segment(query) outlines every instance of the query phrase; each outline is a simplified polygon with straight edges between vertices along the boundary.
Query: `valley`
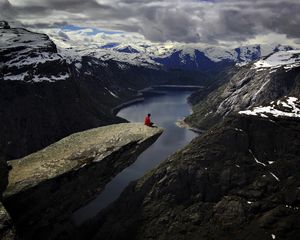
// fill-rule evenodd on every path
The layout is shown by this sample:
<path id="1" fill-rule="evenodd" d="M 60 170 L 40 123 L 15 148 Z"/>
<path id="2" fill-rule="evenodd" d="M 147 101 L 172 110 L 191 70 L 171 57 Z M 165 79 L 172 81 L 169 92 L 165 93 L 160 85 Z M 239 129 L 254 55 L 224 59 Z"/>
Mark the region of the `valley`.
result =
<path id="1" fill-rule="evenodd" d="M 86 206 L 75 212 L 74 219 L 77 224 L 81 224 L 85 221 L 95 216 L 99 211 L 107 206 L 116 199 L 119 195 L 130 182 L 139 178 L 162 162 L 165 158 L 190 142 L 193 138 L 197 136 L 194 132 L 184 128 L 180 128 L 175 124 L 177 120 L 182 119 L 189 114 L 189 107 L 187 104 L 187 97 L 192 93 L 182 89 L 173 90 L 172 88 L 163 93 L 165 95 L 147 97 L 144 102 L 137 103 L 120 110 L 118 116 L 123 118 L 131 122 L 141 122 L 146 114 L 145 109 L 150 112 L 151 112 L 152 118 L 156 125 L 164 129 L 163 133 L 155 143 L 141 154 L 133 164 L 126 168 L 109 183 L 106 186 L 103 192 L 94 200 Z"/>
<path id="2" fill-rule="evenodd" d="M 146 46 L 136 43 L 131 46 L 106 42 L 99 46 L 69 39 L 62 35 L 48 35 L 21 28 L 11 28 L 7 22 L 0 22 L 0 106 L 0 157 L 0 239 L 117 239 L 183 239 L 300 239 L 300 180 L 299 176 L 300 134 L 300 51 L 284 45 L 256 45 L 224 50 L 219 48 L 193 48 L 175 44 L 172 48 L 157 44 Z M 152 113 L 152 119 L 159 128 L 150 128 L 141 123 L 148 112 Z M 186 128 L 181 128 L 176 123 L 180 119 L 183 126 L 197 130 L 198 134 Z"/>

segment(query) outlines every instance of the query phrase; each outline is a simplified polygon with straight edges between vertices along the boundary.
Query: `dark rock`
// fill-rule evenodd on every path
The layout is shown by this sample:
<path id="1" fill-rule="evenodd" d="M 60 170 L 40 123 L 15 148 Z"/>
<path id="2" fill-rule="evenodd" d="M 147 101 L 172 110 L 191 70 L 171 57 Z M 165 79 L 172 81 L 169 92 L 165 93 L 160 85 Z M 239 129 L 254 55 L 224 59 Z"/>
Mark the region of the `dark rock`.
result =
<path id="1" fill-rule="evenodd" d="M 218 89 L 212 88 L 213 92 L 209 89 L 203 92 L 203 90 L 194 94 L 190 101 L 194 104 L 193 113 L 184 120 L 191 126 L 201 129 L 208 129 L 223 120 L 227 116 L 252 107 L 270 104 L 271 101 L 275 101 L 284 97 L 285 96 L 299 96 L 300 92 L 299 82 L 300 76 L 300 68 L 296 67 L 285 71 L 284 66 L 275 71 L 271 69 L 263 69 L 257 72 L 257 69 L 253 69 L 253 64 L 249 64 L 249 65 L 228 73 L 230 80 L 229 82 L 225 81 L 216 86 Z"/>
<path id="2" fill-rule="evenodd" d="M 10 27 L 8 23 L 9 22 L 4 21 L 0 21 L 0 29 L 10 29 Z"/>
<path id="3" fill-rule="evenodd" d="M 0 239 L 3 240 L 13 240 L 17 239 L 15 230 L 12 219 L 10 217 L 8 213 L 0 201 Z"/>
<path id="4" fill-rule="evenodd" d="M 275 122 L 259 118 L 242 116 L 229 119 L 193 141 L 184 149 L 170 157 L 156 169 L 127 188 L 116 202 L 99 214 L 94 220 L 87 223 L 81 228 L 96 239 L 146 239 L 150 237 L 154 239 L 232 239 L 238 237 L 242 239 L 269 239 L 273 233 L 280 239 L 299 239 L 299 224 L 300 218 L 299 205 L 296 200 L 299 189 L 295 186 L 300 186 L 299 170 L 299 153 L 297 149 L 300 137 L 299 121 L 295 119 L 279 119 Z M 255 158 L 266 165 L 264 166 L 256 162 Z M 275 162 L 270 165 L 267 161 L 271 159 Z M 170 217 L 171 212 L 175 213 L 175 217 Z"/>

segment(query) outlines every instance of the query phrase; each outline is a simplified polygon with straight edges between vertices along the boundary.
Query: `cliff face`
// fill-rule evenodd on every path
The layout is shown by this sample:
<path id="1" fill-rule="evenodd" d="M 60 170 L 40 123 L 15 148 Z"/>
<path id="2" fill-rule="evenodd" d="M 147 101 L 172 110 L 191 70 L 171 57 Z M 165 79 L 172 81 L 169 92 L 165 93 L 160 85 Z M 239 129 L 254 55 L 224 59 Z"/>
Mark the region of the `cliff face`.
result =
<path id="1" fill-rule="evenodd" d="M 58 53 L 55 44 L 51 41 L 47 35 L 30 32 L 24 29 L 4 28 L 0 28 L 0 101 L 0 122 L 3 127 L 0 131 L 0 156 L 7 160 L 17 158 L 33 152 L 54 142 L 76 131 L 81 131 L 86 129 L 123 121 L 110 114 L 109 109 L 111 105 L 104 107 L 99 103 L 101 99 L 105 102 L 117 98 L 109 94 L 105 95 L 103 84 L 96 85 L 96 89 L 100 90 L 99 96 L 92 96 L 92 92 L 81 86 L 89 83 L 81 82 L 72 72 L 71 67 L 67 60 Z M 119 101 L 112 101 L 112 105 L 122 101 L 121 96 Z"/>
<path id="2" fill-rule="evenodd" d="M 192 141 L 187 147 L 170 157 L 157 168 L 136 182 L 132 183 L 115 203 L 105 210 L 94 220 L 82 227 L 83 231 L 96 233 L 92 239 L 243 239 L 272 239 L 273 234 L 278 239 L 299 239 L 300 235 L 300 179 L 299 175 L 300 137 L 299 118 L 284 118 L 278 117 L 271 119 L 263 117 L 240 115 L 226 121 L 205 134 Z"/>
<path id="3" fill-rule="evenodd" d="M 149 68 L 142 65 L 136 66 L 114 60 L 101 60 L 92 54 L 81 56 L 59 50 L 47 35 L 36 33 L 20 28 L 5 27 L 0 27 L 0 124 L 5 127 L 0 129 L 0 156 L 7 160 L 19 158 L 38 150 L 72 133 L 110 124 L 122 122 L 125 121 L 111 114 L 111 109 L 120 104 L 138 97 L 138 90 L 152 85 L 178 83 L 185 79 L 184 84 L 201 84 L 199 77 L 194 74 L 181 71 L 168 71 L 158 68 Z M 204 75 L 200 77 L 204 84 L 210 84 L 210 78 Z"/>
<path id="4" fill-rule="evenodd" d="M 299 167 L 300 125 L 299 50 L 285 53 L 279 53 L 245 67 L 233 75 L 229 83 L 223 85 L 208 95 L 200 96 L 199 111 L 195 110 L 193 123 L 198 127 L 210 128 L 207 132 L 194 140 L 186 147 L 169 158 L 150 173 L 128 186 L 117 201 L 101 212 L 98 216 L 82 227 L 82 231 L 89 235 L 93 239 L 239 239 L 300 239 L 300 187 Z"/>
<path id="5" fill-rule="evenodd" d="M 0 181 L 1 179 L 0 184 L 0 200 L 2 200 L 2 194 L 6 188 L 8 181 L 7 182 L 8 174 L 8 167 L 6 161 L 5 161 L 1 159 L 0 160 Z"/>
<path id="6" fill-rule="evenodd" d="M 210 93 L 200 92 L 194 96 L 194 111 L 192 115 L 186 118 L 186 122 L 195 127 L 202 129 L 207 129 L 219 122 L 227 116 L 242 110 L 249 109 L 256 106 L 266 105 L 273 101 L 279 100 L 285 96 L 300 96 L 300 90 L 299 84 L 300 76 L 300 51 L 279 52 L 259 61 L 247 65 L 243 67 L 232 76 L 229 82 L 222 85 L 217 89 Z"/>
<path id="7" fill-rule="evenodd" d="M 4 195 L 4 205 L 9 212 L 15 224 L 19 234 L 24 239 L 68 239 L 68 230 L 73 227 L 70 218 L 72 212 L 88 202 L 94 197 L 100 193 L 104 187 L 115 175 L 134 161 L 138 155 L 153 143 L 158 137 L 162 133 L 162 129 L 156 128 L 150 128 L 138 123 L 131 123 L 127 124 L 119 124 L 93 129 L 87 131 L 74 134 L 59 141 L 40 151 L 21 159 L 11 161 L 12 169 L 9 175 L 9 181 L 7 189 Z"/>

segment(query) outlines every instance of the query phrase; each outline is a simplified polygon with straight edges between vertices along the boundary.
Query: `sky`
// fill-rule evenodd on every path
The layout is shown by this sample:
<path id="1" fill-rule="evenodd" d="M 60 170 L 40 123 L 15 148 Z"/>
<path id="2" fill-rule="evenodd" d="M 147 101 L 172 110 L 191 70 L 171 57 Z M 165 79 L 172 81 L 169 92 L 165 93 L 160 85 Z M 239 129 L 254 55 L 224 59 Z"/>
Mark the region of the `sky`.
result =
<path id="1" fill-rule="evenodd" d="M 177 42 L 185 44 L 201 44 L 227 46 L 275 42 L 292 45 L 300 47 L 300 0 L 161 0 L 157 1 L 135 0 L 0 0 L 0 18 L 9 21 L 11 25 L 20 26 L 36 29 L 60 29 L 69 31 L 88 28 L 94 30 L 88 35 L 95 35 L 101 33 L 105 36 L 110 35 L 118 37 L 122 34 L 130 39 L 137 37 L 146 41 L 163 43 L 170 42 Z"/>

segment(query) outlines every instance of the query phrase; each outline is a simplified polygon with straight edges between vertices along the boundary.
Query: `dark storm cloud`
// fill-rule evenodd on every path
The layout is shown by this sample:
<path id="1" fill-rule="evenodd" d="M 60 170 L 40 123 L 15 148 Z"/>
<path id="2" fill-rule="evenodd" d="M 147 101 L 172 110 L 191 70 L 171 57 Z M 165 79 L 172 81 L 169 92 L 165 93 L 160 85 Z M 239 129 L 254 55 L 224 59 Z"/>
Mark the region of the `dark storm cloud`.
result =
<path id="1" fill-rule="evenodd" d="M 219 41 L 244 41 L 260 34 L 269 33 L 275 33 L 284 34 L 291 38 L 300 38 L 300 1 L 296 0 L 218 0 L 211 1 L 189 0 L 165 0 L 157 1 L 135 0 L 41 0 L 0 0 L 1 15 L 5 18 L 14 18 L 27 26 L 37 26 L 52 27 L 66 24 L 73 25 L 79 25 L 142 33 L 148 39 L 154 41 L 167 41 L 215 43 Z"/>

